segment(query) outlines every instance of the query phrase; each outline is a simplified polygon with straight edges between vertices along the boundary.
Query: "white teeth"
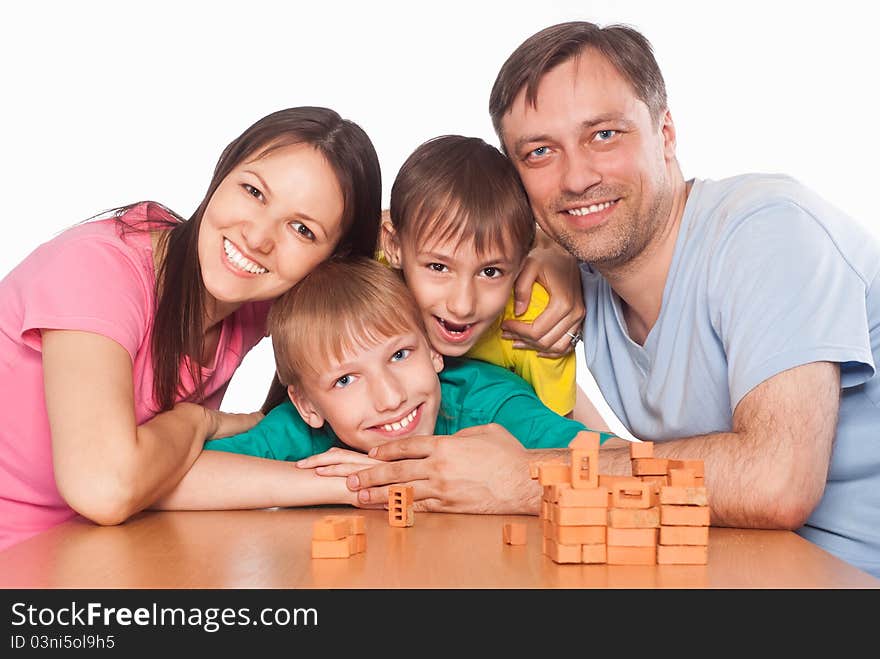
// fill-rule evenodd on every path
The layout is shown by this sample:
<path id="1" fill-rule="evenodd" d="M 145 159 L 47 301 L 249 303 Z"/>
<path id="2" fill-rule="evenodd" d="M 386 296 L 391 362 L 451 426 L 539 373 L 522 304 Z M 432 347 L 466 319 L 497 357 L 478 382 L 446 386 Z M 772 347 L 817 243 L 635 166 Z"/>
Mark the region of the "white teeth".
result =
<path id="1" fill-rule="evenodd" d="M 268 270 L 260 266 L 247 258 L 237 250 L 233 244 L 229 240 L 224 238 L 223 244 L 225 252 L 230 262 L 240 269 L 253 274 L 266 274 Z"/>
<path id="2" fill-rule="evenodd" d="M 418 408 L 416 408 L 404 418 L 399 421 L 381 426 L 386 432 L 391 432 L 399 430 L 402 428 L 406 428 L 415 418 Z"/>
<path id="3" fill-rule="evenodd" d="M 604 202 L 600 204 L 594 204 L 587 207 L 583 207 L 569 210 L 566 212 L 571 215 L 579 216 L 583 216 L 598 212 L 607 208 L 614 204 L 616 202 L 610 201 L 608 202 Z"/>

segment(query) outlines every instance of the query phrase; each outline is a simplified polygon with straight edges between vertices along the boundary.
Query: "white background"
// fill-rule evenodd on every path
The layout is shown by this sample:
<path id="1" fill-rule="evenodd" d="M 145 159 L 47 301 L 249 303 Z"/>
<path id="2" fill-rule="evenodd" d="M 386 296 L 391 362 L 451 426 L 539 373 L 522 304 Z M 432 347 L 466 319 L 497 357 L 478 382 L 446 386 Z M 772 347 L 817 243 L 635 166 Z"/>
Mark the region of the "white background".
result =
<path id="1" fill-rule="evenodd" d="M 568 20 L 631 24 L 649 37 L 666 79 L 670 107 L 678 130 L 678 155 L 685 177 L 717 178 L 749 171 L 786 172 L 800 179 L 880 235 L 876 197 L 879 181 L 877 10 L 864 0 L 798 1 L 678 2 L 674 0 L 616 2 L 578 1 L 308 2 L 251 0 L 200 2 L 155 0 L 143 3 L 80 1 L 9 2 L 0 13 L 0 179 L 4 236 L 0 259 L 0 277 L 13 268 L 28 252 L 63 229 L 104 209 L 148 198 L 159 200 L 188 218 L 201 198 L 222 148 L 256 119 L 283 106 L 326 105 L 360 124 L 373 139 L 381 161 L 385 204 L 397 169 L 412 149 L 429 137 L 450 133 L 479 136 L 496 145 L 487 110 L 489 92 L 500 65 L 521 41 L 545 26 Z M 270 346 L 266 340 L 250 354 L 230 386 L 223 409 L 248 412 L 261 404 L 273 367 Z M 578 381 L 594 396 L 592 378 L 581 368 Z"/>

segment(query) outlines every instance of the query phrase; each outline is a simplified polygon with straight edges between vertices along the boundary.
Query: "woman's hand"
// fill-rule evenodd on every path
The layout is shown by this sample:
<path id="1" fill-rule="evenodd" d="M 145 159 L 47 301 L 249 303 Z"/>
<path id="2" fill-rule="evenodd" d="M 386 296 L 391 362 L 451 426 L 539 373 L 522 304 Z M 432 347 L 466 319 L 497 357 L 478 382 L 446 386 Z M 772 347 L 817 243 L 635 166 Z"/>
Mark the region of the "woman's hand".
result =
<path id="1" fill-rule="evenodd" d="M 264 414 L 258 411 L 251 413 L 229 413 L 211 409 L 203 408 L 208 417 L 208 431 L 205 440 L 212 440 L 232 436 L 249 430 L 255 426 L 258 422 L 264 418 Z"/>
<path id="2" fill-rule="evenodd" d="M 365 454 L 357 451 L 334 447 L 323 453 L 314 455 L 296 462 L 296 467 L 304 469 L 315 469 L 315 473 L 321 476 L 340 476 L 345 477 L 368 467 L 381 463 L 381 460 L 371 458 Z"/>
<path id="3" fill-rule="evenodd" d="M 537 281 L 543 285 L 550 297 L 549 304 L 532 323 L 507 319 L 503 324 L 504 338 L 514 340 L 514 348 L 535 349 L 541 357 L 560 357 L 574 350 L 580 333 L 585 312 L 579 268 L 576 260 L 558 244 L 547 239 L 530 252 L 515 283 L 514 292 L 516 301 L 515 312 L 518 316 L 528 309 L 533 283 Z"/>

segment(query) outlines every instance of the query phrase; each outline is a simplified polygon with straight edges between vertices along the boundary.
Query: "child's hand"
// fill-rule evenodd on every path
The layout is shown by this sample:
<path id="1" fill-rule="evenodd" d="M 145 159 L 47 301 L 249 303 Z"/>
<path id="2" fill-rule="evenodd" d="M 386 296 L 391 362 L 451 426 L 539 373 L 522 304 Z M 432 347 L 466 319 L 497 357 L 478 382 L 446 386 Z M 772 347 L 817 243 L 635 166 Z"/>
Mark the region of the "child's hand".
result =
<path id="1" fill-rule="evenodd" d="M 351 450 L 334 447 L 325 452 L 311 456 L 295 463 L 298 468 L 315 469 L 315 473 L 322 476 L 339 476 L 346 477 L 351 474 L 373 465 L 381 463 L 381 461 L 370 457 L 363 453 Z"/>

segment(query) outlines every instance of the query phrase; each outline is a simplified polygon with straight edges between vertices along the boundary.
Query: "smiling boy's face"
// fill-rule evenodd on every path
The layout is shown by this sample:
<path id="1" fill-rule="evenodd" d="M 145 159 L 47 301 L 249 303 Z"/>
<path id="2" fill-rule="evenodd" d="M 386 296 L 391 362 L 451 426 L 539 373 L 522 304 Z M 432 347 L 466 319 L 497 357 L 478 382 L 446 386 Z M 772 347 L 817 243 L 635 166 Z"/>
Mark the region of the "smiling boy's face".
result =
<path id="1" fill-rule="evenodd" d="M 327 363 L 315 364 L 317 376 L 303 379 L 300 392 L 289 387 L 290 397 L 303 419 L 312 427 L 320 428 L 326 421 L 338 437 L 350 447 L 366 452 L 373 447 L 409 436 L 433 434 L 441 399 L 440 381 L 437 375 L 443 368 L 443 358 L 430 347 L 422 332 L 414 331 L 380 339 L 366 347 L 358 346 L 345 352 L 340 358 L 328 357 Z"/>

